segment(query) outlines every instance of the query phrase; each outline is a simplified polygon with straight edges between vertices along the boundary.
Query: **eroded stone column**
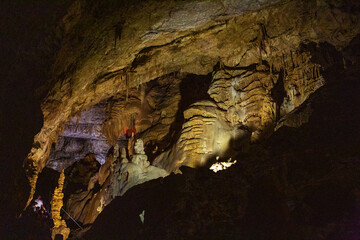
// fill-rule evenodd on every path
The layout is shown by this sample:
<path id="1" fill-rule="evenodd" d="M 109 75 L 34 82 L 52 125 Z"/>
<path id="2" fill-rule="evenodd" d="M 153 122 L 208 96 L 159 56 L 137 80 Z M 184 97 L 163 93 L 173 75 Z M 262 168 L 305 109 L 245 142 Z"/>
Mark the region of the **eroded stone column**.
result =
<path id="1" fill-rule="evenodd" d="M 51 201 L 51 211 L 53 219 L 54 225 L 53 229 L 52 230 L 52 239 L 55 239 L 55 236 L 58 234 L 62 235 L 64 240 L 68 238 L 70 231 L 70 230 L 67 226 L 65 220 L 62 220 L 60 213 L 63 206 L 63 196 L 64 198 L 63 189 L 64 181 L 65 179 L 64 170 L 62 170 L 58 181 L 58 186 L 55 188 L 53 197 Z"/>

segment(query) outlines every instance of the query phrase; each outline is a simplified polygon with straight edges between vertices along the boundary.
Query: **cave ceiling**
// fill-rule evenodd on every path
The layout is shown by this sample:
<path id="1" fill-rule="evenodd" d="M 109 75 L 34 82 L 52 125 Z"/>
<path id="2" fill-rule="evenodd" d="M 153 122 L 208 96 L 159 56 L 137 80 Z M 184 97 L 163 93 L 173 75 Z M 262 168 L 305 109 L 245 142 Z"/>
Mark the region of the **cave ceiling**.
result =
<path id="1" fill-rule="evenodd" d="M 93 153 L 97 162 L 105 164 L 108 150 L 121 141 L 120 137 L 129 123 L 130 116 L 134 116 L 138 134 L 145 144 L 155 144 L 152 158 L 153 164 L 170 172 L 175 171 L 182 165 L 194 167 L 205 165 L 209 158 L 220 156 L 228 159 L 235 150 L 228 147 L 241 144 L 244 149 L 247 144 L 265 139 L 282 126 L 296 127 L 308 121 L 312 109 L 307 99 L 327 82 L 322 73 L 340 59 L 335 53 L 343 50 L 360 32 L 359 15 L 352 12 L 340 1 L 280 1 L 276 0 L 262 1 L 139 1 L 122 7 L 120 3 L 110 7 L 75 0 L 58 25 L 63 34 L 61 47 L 52 66 L 49 82 L 51 89 L 41 104 L 44 120 L 43 127 L 35 137 L 33 146 L 25 161 L 25 168 L 34 194 L 37 176 L 46 165 L 59 171 Z M 334 55 L 321 53 L 324 48 L 331 48 Z M 319 54 L 315 57 L 314 49 L 321 49 Z M 341 59 L 344 65 L 352 59 Z"/>

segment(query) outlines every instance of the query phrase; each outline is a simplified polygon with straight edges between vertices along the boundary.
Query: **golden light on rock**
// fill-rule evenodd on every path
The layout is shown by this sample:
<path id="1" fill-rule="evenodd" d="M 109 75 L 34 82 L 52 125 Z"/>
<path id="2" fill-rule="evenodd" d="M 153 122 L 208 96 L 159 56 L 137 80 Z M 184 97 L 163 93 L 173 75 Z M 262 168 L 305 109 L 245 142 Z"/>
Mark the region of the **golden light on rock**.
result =
<path id="1" fill-rule="evenodd" d="M 84 226 L 90 226 L 101 212 L 103 216 L 111 207 L 110 202 L 116 198 L 127 199 L 129 189 L 148 181 L 169 176 L 171 182 L 172 172 L 178 173 L 183 166 L 194 168 L 205 167 L 216 173 L 236 164 L 239 158 L 244 164 L 254 150 L 265 163 L 258 164 L 267 169 L 268 150 L 262 148 L 275 132 L 279 139 L 288 128 L 309 127 L 304 123 L 310 123 L 320 105 L 317 95 L 322 94 L 333 83 L 327 79 L 336 70 L 350 69 L 358 55 L 351 56 L 348 49 L 353 49 L 360 33 L 359 9 L 345 12 L 341 4 L 334 7 L 332 1 L 284 1 L 272 0 L 235 1 L 231 5 L 224 1 L 171 1 L 165 4 L 160 1 L 144 1 L 131 5 L 135 10 L 127 9 L 123 5 L 101 12 L 110 7 L 95 0 L 91 8 L 74 4 L 63 23 L 60 43 L 56 51 L 53 65 L 41 105 L 43 124 L 41 130 L 35 135 L 33 146 L 23 165 L 30 189 L 26 191 L 29 206 L 35 193 L 40 193 L 45 167 L 61 173 L 51 201 L 53 221 L 52 238 L 59 234 L 66 240 L 71 232 L 61 215 L 61 211 L 69 211 L 68 217 Z M 216 175 L 206 169 L 206 174 L 217 179 L 229 177 L 246 167 L 257 169 L 258 162 L 254 165 L 242 164 L 241 169 L 234 168 Z M 289 165 L 277 167 L 282 170 L 286 186 Z M 95 19 L 89 9 L 95 9 L 100 14 Z M 65 174 L 63 169 L 67 169 L 67 182 L 64 187 Z M 144 224 L 144 212 L 138 216 Z M 150 216 L 151 208 L 146 208 Z M 72 236 L 78 232 L 74 229 Z"/>
<path id="2" fill-rule="evenodd" d="M 70 231 L 69 227 L 68 229 L 66 223 L 66 222 L 62 219 L 60 213 L 63 206 L 63 196 L 64 198 L 63 189 L 65 177 L 64 170 L 62 170 L 58 181 L 58 186 L 55 188 L 53 197 L 51 201 L 51 209 L 54 225 L 53 229 L 52 230 L 52 239 L 55 239 L 55 236 L 59 234 L 62 235 L 64 240 L 68 238 Z"/>
<path id="3" fill-rule="evenodd" d="M 219 162 L 212 164 L 212 165 L 209 169 L 216 173 L 216 172 L 227 169 L 228 168 L 235 164 L 238 161 L 236 160 L 233 162 L 231 162 L 231 158 L 227 161 L 229 162 Z"/>

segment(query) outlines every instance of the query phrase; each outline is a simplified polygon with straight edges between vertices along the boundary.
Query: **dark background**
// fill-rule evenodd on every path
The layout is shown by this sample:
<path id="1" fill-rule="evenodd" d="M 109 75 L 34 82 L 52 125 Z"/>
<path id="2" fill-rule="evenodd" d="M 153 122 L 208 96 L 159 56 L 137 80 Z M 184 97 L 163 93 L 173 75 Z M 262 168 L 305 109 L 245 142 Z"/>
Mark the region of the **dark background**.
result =
<path id="1" fill-rule="evenodd" d="M 26 202 L 28 186 L 24 185 L 26 180 L 22 165 L 24 159 L 30 151 L 34 136 L 41 128 L 43 123 L 40 103 L 50 85 L 47 82 L 50 71 L 50 67 L 56 57 L 56 53 L 61 44 L 61 30 L 57 24 L 66 11 L 67 7 L 71 1 L 49 1 L 45 0 L 35 1 L 30 0 L 18 1 L 0 1 L 0 180 L 1 200 L 0 207 L 1 230 L 6 230 L 11 220 L 17 215 Z"/>

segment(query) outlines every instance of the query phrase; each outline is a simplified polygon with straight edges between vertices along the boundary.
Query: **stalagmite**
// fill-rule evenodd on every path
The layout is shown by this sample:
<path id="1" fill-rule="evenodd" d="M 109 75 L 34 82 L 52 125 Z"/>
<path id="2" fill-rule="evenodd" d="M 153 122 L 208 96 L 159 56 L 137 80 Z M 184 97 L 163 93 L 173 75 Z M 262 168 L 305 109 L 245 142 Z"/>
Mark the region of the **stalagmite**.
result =
<path id="1" fill-rule="evenodd" d="M 126 158 L 125 149 L 122 150 L 122 162 L 120 166 L 120 178 L 116 179 L 118 180 L 116 188 L 113 193 L 113 197 L 122 196 L 128 190 L 134 186 L 145 182 L 154 179 L 162 177 L 166 177 L 169 173 L 163 169 L 153 166 L 151 166 L 147 156 L 145 154 L 143 142 L 141 139 L 138 139 L 135 144 L 134 149 L 134 153 L 130 163 Z"/>
<path id="2" fill-rule="evenodd" d="M 111 183 L 110 181 L 111 186 L 110 190 L 111 192 L 110 194 L 113 200 L 117 195 L 117 190 L 120 188 L 119 183 L 120 176 L 121 172 L 121 163 L 118 158 L 119 154 L 119 147 L 117 143 L 114 148 L 114 152 L 110 170 L 111 170 Z M 121 153 L 121 156 L 122 158 L 125 152 L 125 159 L 126 157 L 126 152 L 124 148 Z"/>
<path id="3" fill-rule="evenodd" d="M 54 223 L 54 226 L 52 230 L 52 239 L 55 239 L 55 236 L 59 234 L 62 235 L 64 240 L 68 238 L 70 231 L 70 230 L 67 226 L 65 220 L 62 220 L 60 213 L 63 206 L 63 198 L 64 196 L 63 191 L 64 181 L 65 179 L 64 170 L 62 170 L 58 181 L 58 186 L 55 188 L 53 197 L 51 201 L 51 210 Z"/>

